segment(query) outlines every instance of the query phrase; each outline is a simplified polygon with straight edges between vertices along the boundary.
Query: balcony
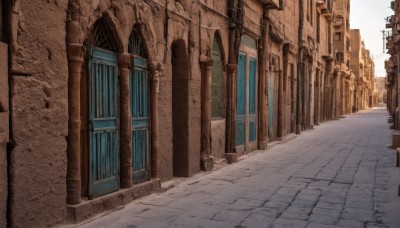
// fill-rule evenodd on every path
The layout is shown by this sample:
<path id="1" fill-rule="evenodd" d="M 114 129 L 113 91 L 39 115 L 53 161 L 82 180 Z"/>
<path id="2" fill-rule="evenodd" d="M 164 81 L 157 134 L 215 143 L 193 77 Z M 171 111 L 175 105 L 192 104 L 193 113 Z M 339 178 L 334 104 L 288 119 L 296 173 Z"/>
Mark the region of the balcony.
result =
<path id="1" fill-rule="evenodd" d="M 285 4 L 285 0 L 259 0 L 260 3 L 266 6 L 270 9 L 274 9 L 281 10 L 284 8 Z"/>
<path id="2" fill-rule="evenodd" d="M 328 0 L 316 0 L 316 4 L 317 6 L 321 11 L 326 10 L 327 10 L 328 5 L 327 4 Z"/>
<path id="3" fill-rule="evenodd" d="M 395 16 L 390 16 L 385 18 L 386 22 L 386 28 L 393 28 L 393 23 L 394 25 L 393 21 L 394 23 L 393 17 Z"/>
<path id="4" fill-rule="evenodd" d="M 317 6 L 321 11 L 321 15 L 322 15 L 328 19 L 333 19 L 334 15 L 334 10 L 333 1 L 331 0 L 317 0 L 316 2 Z"/>

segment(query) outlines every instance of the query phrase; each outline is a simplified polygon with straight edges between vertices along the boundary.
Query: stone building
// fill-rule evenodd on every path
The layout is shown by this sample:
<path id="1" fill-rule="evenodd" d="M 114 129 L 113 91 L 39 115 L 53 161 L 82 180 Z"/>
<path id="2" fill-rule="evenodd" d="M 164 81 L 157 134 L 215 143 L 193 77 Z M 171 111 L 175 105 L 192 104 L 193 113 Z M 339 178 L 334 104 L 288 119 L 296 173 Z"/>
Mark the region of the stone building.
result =
<path id="1" fill-rule="evenodd" d="M 387 98 L 387 106 L 390 114 L 394 119 L 394 127 L 396 130 L 400 130 L 399 111 L 398 113 L 399 103 L 399 79 L 400 81 L 399 72 L 399 56 L 400 34 L 399 28 L 400 8 L 400 0 L 391 1 L 390 7 L 394 11 L 393 15 L 389 16 L 387 20 L 386 28 L 390 30 L 389 36 L 385 39 L 387 39 L 387 53 L 390 54 L 390 58 L 385 62 L 385 66 L 387 74 L 386 78 Z"/>
<path id="2" fill-rule="evenodd" d="M 365 45 L 361 38 L 360 30 L 356 29 L 351 29 L 351 51 L 352 49 L 351 63 L 350 63 L 352 71 L 355 75 L 356 84 L 355 91 L 356 96 L 355 101 L 355 109 L 358 111 L 373 107 L 372 100 L 374 91 L 374 84 L 375 72 L 373 59 L 370 55 L 370 51 L 365 48 Z"/>
<path id="3" fill-rule="evenodd" d="M 377 98 L 376 103 L 379 105 L 383 105 L 387 104 L 387 100 L 386 83 L 386 78 L 384 77 L 376 77 L 375 80 L 375 93 L 377 94 Z"/>
<path id="4" fill-rule="evenodd" d="M 336 11 L 336 15 L 334 25 L 335 29 L 334 34 L 334 45 L 336 52 L 336 63 L 335 70 L 337 76 L 333 79 L 335 80 L 336 98 L 335 103 L 336 103 L 334 116 L 338 117 L 345 114 L 351 114 L 354 109 L 354 91 L 355 89 L 354 84 L 355 78 L 354 74 L 352 74 L 350 66 L 351 56 L 351 44 L 350 21 L 350 0 L 336 0 L 335 3 Z"/>
<path id="5" fill-rule="evenodd" d="M 347 56 L 343 65 L 337 50 L 347 54 L 347 41 L 334 43 L 334 32 L 349 28 L 341 26 L 335 18 L 335 6 L 340 9 L 339 1 L 346 7 L 347 1 L 317 0 L 288 1 L 278 0 L 177 1 L 154 0 L 77 0 L 41 1 L 14 0 L 2 2 L 0 28 L 0 180 L 5 181 L 0 184 L 0 226 L 23 227 L 41 227 L 81 221 L 101 212 L 127 203 L 141 196 L 160 190 L 160 184 L 175 177 L 189 177 L 201 171 L 211 171 L 216 162 L 234 163 L 241 156 L 256 150 L 265 150 L 269 142 L 281 139 L 290 134 L 313 128 L 313 126 L 347 113 L 352 103 L 352 76 L 348 74 Z M 348 9 L 341 16 L 348 17 Z"/>

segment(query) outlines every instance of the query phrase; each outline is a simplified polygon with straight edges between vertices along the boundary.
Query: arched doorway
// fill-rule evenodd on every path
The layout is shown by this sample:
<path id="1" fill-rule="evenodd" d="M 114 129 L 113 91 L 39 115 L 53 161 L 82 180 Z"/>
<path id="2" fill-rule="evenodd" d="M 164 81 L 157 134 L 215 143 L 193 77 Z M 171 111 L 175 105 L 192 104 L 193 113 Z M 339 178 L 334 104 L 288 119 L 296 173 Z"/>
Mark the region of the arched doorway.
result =
<path id="1" fill-rule="evenodd" d="M 178 40 L 172 43 L 172 102 L 173 136 L 173 176 L 183 177 L 185 176 L 189 176 L 189 154 L 188 141 L 189 133 L 188 112 L 189 106 L 188 108 L 189 80 L 189 67 L 186 46 L 184 40 Z"/>
<path id="2" fill-rule="evenodd" d="M 226 130 L 226 123 L 225 94 L 226 82 L 224 68 L 224 58 L 222 50 L 221 40 L 219 34 L 216 33 L 213 41 L 212 50 L 212 61 L 213 61 L 211 69 L 211 135 L 211 155 L 215 158 L 219 159 L 221 158 L 225 158 Z"/>
<path id="3" fill-rule="evenodd" d="M 91 198 L 99 196 L 115 191 L 119 189 L 119 167 L 118 144 L 118 74 L 117 57 L 116 52 L 118 52 L 115 39 L 111 30 L 108 24 L 104 18 L 101 18 L 96 21 L 91 30 L 85 43 L 88 51 L 87 79 L 86 83 L 82 83 L 82 89 L 87 91 L 81 91 L 82 99 L 88 101 L 81 103 L 86 106 L 82 107 L 82 118 L 85 119 L 82 123 L 86 123 L 87 132 L 81 136 L 86 135 L 87 158 L 83 160 L 83 165 L 86 169 L 82 169 L 83 173 L 87 172 L 86 177 L 81 179 L 88 182 L 82 184 L 87 186 L 87 195 Z M 83 88 L 86 84 L 87 88 Z"/>
<path id="4" fill-rule="evenodd" d="M 132 70 L 130 76 L 130 96 L 131 104 L 130 102 L 132 122 L 132 175 L 133 183 L 141 183 L 149 180 L 150 176 L 149 130 L 149 108 L 150 106 L 148 96 L 149 98 L 148 71 L 148 55 L 144 47 L 144 42 L 139 30 L 139 26 L 135 25 L 130 35 L 128 49 L 130 54 L 133 54 Z"/>
<path id="5" fill-rule="evenodd" d="M 237 83 L 236 88 L 236 149 L 239 154 L 251 152 L 257 148 L 257 81 L 257 40 L 245 34 L 242 36 L 239 55 L 238 58 Z"/>

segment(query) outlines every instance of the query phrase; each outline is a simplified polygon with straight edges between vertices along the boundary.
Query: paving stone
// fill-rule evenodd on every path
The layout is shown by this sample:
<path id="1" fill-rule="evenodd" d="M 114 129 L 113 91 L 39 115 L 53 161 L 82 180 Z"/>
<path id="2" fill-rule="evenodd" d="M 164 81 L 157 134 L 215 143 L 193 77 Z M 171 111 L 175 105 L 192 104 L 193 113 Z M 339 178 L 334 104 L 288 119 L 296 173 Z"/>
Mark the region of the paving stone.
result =
<path id="1" fill-rule="evenodd" d="M 331 209 L 342 210 L 344 206 L 344 204 L 329 203 L 325 202 L 318 202 L 316 205 L 317 208 L 322 208 Z"/>
<path id="2" fill-rule="evenodd" d="M 333 225 L 337 223 L 339 219 L 338 217 L 334 216 L 319 214 L 311 214 L 309 220 L 310 221 L 315 222 L 321 224 L 329 225 Z"/>
<path id="3" fill-rule="evenodd" d="M 307 226 L 307 222 L 306 221 L 296 220 L 292 220 L 288 219 L 278 218 L 278 219 L 274 221 L 271 227 L 274 228 L 304 228 Z"/>
<path id="4" fill-rule="evenodd" d="M 289 205 L 289 203 L 274 201 L 269 201 L 267 202 L 262 206 L 268 208 L 273 208 L 282 210 L 282 211 L 286 209 Z"/>
<path id="5" fill-rule="evenodd" d="M 345 207 L 341 217 L 345 219 L 354 220 L 364 222 L 369 222 L 374 220 L 373 217 L 373 211 L 371 210 L 359 209 L 351 208 L 347 208 Z"/>
<path id="6" fill-rule="evenodd" d="M 271 198 L 270 196 L 270 200 L 273 201 L 281 202 L 286 203 L 291 203 L 294 199 L 294 197 L 288 195 L 278 194 L 274 194 Z"/>
<path id="7" fill-rule="evenodd" d="M 227 210 L 224 210 L 220 212 L 212 218 L 214 220 L 223 221 L 234 224 L 239 224 L 247 218 L 251 211 L 250 210 L 246 211 Z"/>
<path id="8" fill-rule="evenodd" d="M 241 224 L 242 227 L 255 228 L 263 228 L 268 227 L 273 223 L 276 218 L 267 216 L 268 213 L 264 213 L 260 210 L 256 212 L 252 212 Z"/>
<path id="9" fill-rule="evenodd" d="M 238 198 L 233 204 L 229 205 L 227 209 L 230 210 L 238 210 L 240 211 L 249 210 L 260 207 L 264 204 L 264 201 L 249 199 Z"/>
<path id="10" fill-rule="evenodd" d="M 307 227 L 308 228 L 342 228 L 341 226 L 331 225 L 322 224 L 315 222 L 310 222 Z"/>
<path id="11" fill-rule="evenodd" d="M 137 215 L 137 217 L 152 219 L 159 221 L 171 222 L 175 219 L 184 214 L 185 211 L 183 210 L 171 208 L 163 207 L 162 207 L 155 209 L 146 211 Z M 158 216 L 153 216 L 156 214 Z"/>
<path id="12" fill-rule="evenodd" d="M 204 219 L 187 216 L 184 216 L 174 221 L 170 228 L 203 228 L 207 227 L 224 228 L 231 228 L 235 226 L 235 225 L 224 221 L 220 221 L 208 219 Z M 153 228 L 149 225 L 148 228 L 150 227 Z"/>
<path id="13" fill-rule="evenodd" d="M 342 219 L 340 220 L 339 221 L 337 225 L 342 226 L 340 227 L 353 228 L 364 228 L 364 224 L 363 222 L 351 220 Z"/>
<path id="14" fill-rule="evenodd" d="M 342 210 L 333 209 L 327 208 L 322 208 L 317 207 L 313 208 L 312 212 L 313 216 L 314 214 L 323 215 L 329 216 L 333 218 L 339 218 L 342 212 Z"/>
<path id="15" fill-rule="evenodd" d="M 202 207 L 198 207 L 190 209 L 185 215 L 192 217 L 207 219 L 211 219 L 212 218 L 221 211 L 226 209 L 223 208 L 206 206 L 200 206 Z"/>

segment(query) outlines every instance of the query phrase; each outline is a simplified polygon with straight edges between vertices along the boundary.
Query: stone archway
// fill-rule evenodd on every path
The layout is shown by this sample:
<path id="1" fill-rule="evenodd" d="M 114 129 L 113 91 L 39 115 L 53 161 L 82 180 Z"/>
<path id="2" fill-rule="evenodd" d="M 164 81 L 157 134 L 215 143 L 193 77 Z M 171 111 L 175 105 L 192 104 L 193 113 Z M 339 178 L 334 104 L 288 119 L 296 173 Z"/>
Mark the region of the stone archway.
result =
<path id="1" fill-rule="evenodd" d="M 82 160 L 82 177 L 88 175 L 88 179 L 82 178 L 82 186 L 88 183 L 87 195 L 91 198 L 103 195 L 118 190 L 120 181 L 119 168 L 119 140 L 120 134 L 119 113 L 120 111 L 118 93 L 119 89 L 118 80 L 118 40 L 113 33 L 111 23 L 108 22 L 106 17 L 102 17 L 97 20 L 92 27 L 85 42 L 89 61 L 83 65 L 87 66 L 87 74 L 82 75 L 81 80 L 81 101 L 86 100 L 87 102 L 81 102 L 81 106 L 82 120 L 87 118 L 87 124 L 81 124 L 81 133 L 87 129 L 85 133 L 81 135 L 81 142 L 85 142 L 84 138 L 89 140 L 81 147 L 85 152 L 87 147 L 87 158 Z"/>

